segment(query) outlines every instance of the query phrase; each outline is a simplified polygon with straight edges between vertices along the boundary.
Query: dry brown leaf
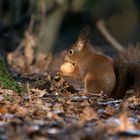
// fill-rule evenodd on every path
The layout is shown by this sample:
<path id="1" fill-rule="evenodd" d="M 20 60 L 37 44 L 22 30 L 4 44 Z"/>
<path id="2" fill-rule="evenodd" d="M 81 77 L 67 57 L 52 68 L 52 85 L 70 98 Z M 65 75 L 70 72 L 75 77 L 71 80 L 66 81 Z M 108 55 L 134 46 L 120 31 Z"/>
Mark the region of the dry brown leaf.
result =
<path id="1" fill-rule="evenodd" d="M 128 102 L 123 102 L 118 109 L 116 113 L 116 116 L 117 114 L 119 121 L 120 119 L 120 124 L 117 129 L 119 131 L 125 131 L 134 129 L 134 125 L 129 121 L 128 112 L 129 112 L 128 109 Z"/>
<path id="2" fill-rule="evenodd" d="M 47 113 L 47 117 L 50 119 L 55 120 L 63 121 L 62 118 L 59 117 L 56 113 L 50 111 Z"/>
<path id="3" fill-rule="evenodd" d="M 35 37 L 33 36 L 34 35 L 28 32 L 25 32 L 25 41 L 23 42 L 25 42 L 24 46 L 25 50 L 24 48 L 24 54 L 26 59 L 26 63 L 29 65 L 31 65 L 32 64 L 35 57 L 35 52 L 34 47 L 35 49 L 36 45 Z"/>
<path id="4" fill-rule="evenodd" d="M 132 130 L 134 129 L 134 125 L 130 122 L 126 112 L 124 112 L 124 114 L 123 112 L 119 118 L 121 122 L 121 125 L 119 127 L 119 131 L 123 131 Z"/>
<path id="5" fill-rule="evenodd" d="M 117 110 L 113 107 L 109 105 L 108 105 L 105 110 L 105 113 L 110 116 L 112 116 L 116 111 Z"/>
<path id="6" fill-rule="evenodd" d="M 42 90 L 41 90 L 37 88 L 34 88 L 30 89 L 30 91 L 38 94 L 40 98 L 41 97 L 42 97 L 47 93 L 46 89 Z"/>
<path id="7" fill-rule="evenodd" d="M 3 114 L 7 113 L 8 111 L 6 107 L 0 107 L 0 113 Z"/>
<path id="8" fill-rule="evenodd" d="M 94 110 L 94 109 L 88 106 L 84 108 L 82 114 L 80 115 L 80 119 L 83 121 L 89 121 L 94 119 L 97 120 L 99 119 L 97 114 Z"/>
<path id="9" fill-rule="evenodd" d="M 25 60 L 25 58 L 22 54 L 18 53 L 15 51 L 16 52 L 8 53 L 7 56 L 7 60 L 9 64 L 13 69 L 21 72 L 26 71 L 27 71 L 27 66 Z"/>
<path id="10" fill-rule="evenodd" d="M 18 106 L 18 110 L 16 112 L 17 115 L 22 116 L 26 116 L 28 114 L 29 110 L 28 108 Z"/>

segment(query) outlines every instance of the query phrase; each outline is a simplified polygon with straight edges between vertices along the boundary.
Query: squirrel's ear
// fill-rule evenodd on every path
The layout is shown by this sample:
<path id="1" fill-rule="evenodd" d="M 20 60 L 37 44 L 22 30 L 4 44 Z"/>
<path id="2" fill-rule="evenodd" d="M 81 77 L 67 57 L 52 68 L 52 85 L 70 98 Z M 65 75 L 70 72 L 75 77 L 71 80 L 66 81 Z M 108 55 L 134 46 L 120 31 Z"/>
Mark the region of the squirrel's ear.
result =
<path id="1" fill-rule="evenodd" d="M 89 39 L 90 31 L 91 30 L 89 26 L 85 26 L 87 27 L 83 28 L 81 32 L 79 33 L 78 40 L 88 40 Z"/>
<path id="2" fill-rule="evenodd" d="M 80 33 L 78 37 L 77 46 L 79 48 L 77 49 L 81 51 L 86 45 L 85 45 L 88 41 L 88 39 L 90 34 L 90 30 L 89 26 L 86 26 Z"/>
<path id="3" fill-rule="evenodd" d="M 82 51 L 85 45 L 85 42 L 82 40 L 78 40 L 77 45 L 77 49 L 80 51 Z"/>

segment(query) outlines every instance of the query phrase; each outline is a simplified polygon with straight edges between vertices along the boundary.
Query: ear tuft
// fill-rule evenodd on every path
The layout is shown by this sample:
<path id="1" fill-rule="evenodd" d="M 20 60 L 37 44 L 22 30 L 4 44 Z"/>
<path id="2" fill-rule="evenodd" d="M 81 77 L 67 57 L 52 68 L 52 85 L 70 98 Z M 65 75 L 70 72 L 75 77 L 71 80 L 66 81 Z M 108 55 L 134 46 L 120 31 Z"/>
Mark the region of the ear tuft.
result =
<path id="1" fill-rule="evenodd" d="M 90 33 L 90 28 L 91 27 L 87 26 L 84 28 L 83 29 L 80 33 L 78 37 L 77 43 L 77 47 L 79 51 L 83 50 L 83 48 L 87 45 L 85 44 L 89 41 L 88 40 Z"/>
<path id="2" fill-rule="evenodd" d="M 89 26 L 85 26 L 87 27 L 83 28 L 78 37 L 78 40 L 84 40 L 84 41 L 88 40 L 90 33 L 90 27 Z"/>

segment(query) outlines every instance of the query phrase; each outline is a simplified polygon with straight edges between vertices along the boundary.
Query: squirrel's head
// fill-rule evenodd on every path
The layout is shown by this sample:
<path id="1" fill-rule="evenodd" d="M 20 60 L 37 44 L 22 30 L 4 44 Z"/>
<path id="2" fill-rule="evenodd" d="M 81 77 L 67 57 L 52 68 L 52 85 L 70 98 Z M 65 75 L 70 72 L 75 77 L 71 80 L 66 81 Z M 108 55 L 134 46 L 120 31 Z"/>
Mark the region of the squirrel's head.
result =
<path id="1" fill-rule="evenodd" d="M 65 60 L 72 63 L 76 63 L 79 62 L 82 56 L 86 50 L 87 49 L 89 40 L 88 39 L 90 31 L 89 33 L 89 27 L 84 28 L 82 31 L 81 31 L 75 44 L 73 45 L 72 46 L 67 52 L 66 57 L 65 55 Z"/>

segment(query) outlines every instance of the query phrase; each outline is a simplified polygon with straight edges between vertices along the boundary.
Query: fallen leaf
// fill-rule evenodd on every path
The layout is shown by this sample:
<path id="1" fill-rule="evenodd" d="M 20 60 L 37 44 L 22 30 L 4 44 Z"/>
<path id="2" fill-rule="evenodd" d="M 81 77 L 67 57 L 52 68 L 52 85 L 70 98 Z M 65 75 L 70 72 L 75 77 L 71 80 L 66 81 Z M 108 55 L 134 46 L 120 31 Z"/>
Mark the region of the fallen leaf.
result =
<path id="1" fill-rule="evenodd" d="M 8 112 L 7 108 L 3 107 L 0 107 L 0 113 L 3 114 L 7 113 Z"/>
<path id="2" fill-rule="evenodd" d="M 94 119 L 97 120 L 99 119 L 97 114 L 94 110 L 94 109 L 88 106 L 84 108 L 82 114 L 80 115 L 80 119 L 83 121 L 89 121 Z"/>

